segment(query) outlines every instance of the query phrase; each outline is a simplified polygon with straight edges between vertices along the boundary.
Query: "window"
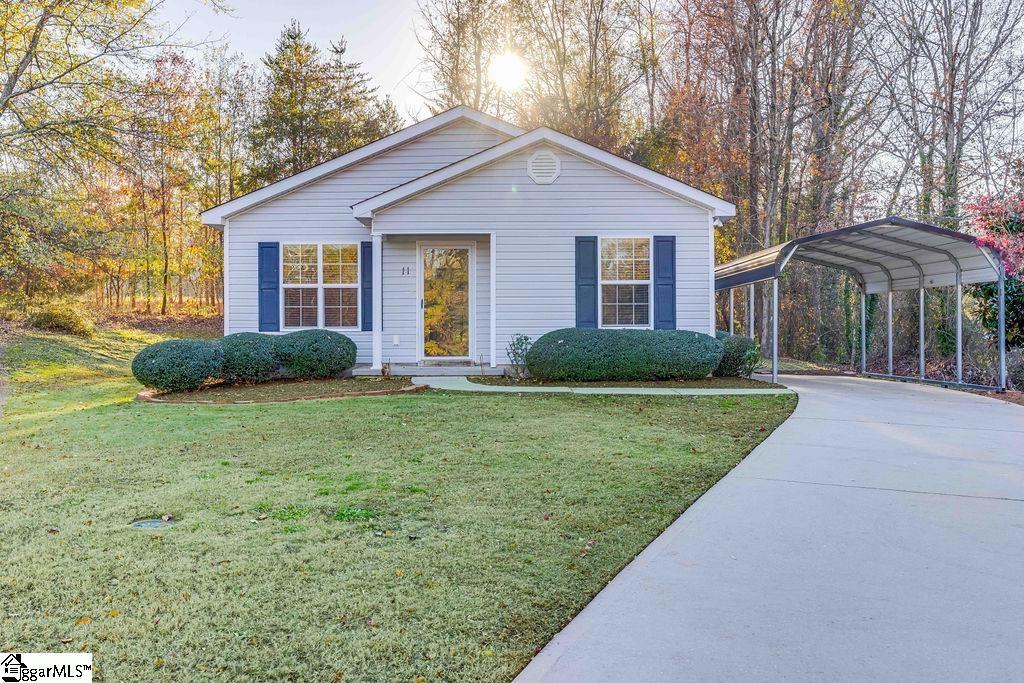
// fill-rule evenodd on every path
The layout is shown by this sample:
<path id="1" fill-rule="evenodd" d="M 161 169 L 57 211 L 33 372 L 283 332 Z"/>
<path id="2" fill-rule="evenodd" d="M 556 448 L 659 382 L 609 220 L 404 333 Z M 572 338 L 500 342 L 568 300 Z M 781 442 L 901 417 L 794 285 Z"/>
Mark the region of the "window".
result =
<path id="1" fill-rule="evenodd" d="M 650 327 L 651 267 L 651 238 L 601 238 L 600 264 L 601 327 Z"/>
<path id="2" fill-rule="evenodd" d="M 359 246 L 355 244 L 284 244 L 282 250 L 283 318 L 285 328 L 319 327 L 338 328 L 358 328 L 359 278 Z"/>

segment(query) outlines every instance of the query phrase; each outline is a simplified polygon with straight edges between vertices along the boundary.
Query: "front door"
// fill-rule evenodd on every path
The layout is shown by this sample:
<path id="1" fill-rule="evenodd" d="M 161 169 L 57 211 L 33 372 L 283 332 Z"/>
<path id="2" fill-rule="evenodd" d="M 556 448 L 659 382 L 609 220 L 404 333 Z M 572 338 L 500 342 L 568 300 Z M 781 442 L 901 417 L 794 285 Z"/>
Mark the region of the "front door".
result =
<path id="1" fill-rule="evenodd" d="M 420 329 L 421 356 L 424 360 L 443 359 L 469 359 L 471 355 L 471 329 L 472 247 L 468 245 L 439 245 L 421 245 L 419 251 L 419 263 L 421 275 L 421 305 L 422 313 Z"/>

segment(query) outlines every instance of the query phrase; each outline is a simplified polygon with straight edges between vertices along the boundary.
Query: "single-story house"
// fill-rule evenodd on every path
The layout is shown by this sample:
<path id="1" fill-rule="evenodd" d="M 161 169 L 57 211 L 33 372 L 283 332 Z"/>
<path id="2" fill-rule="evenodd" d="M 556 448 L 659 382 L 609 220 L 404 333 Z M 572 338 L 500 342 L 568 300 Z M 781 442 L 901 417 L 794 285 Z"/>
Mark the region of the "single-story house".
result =
<path id="1" fill-rule="evenodd" d="M 324 163 L 203 212 L 203 223 L 224 230 L 225 334 L 246 331 L 278 333 L 318 327 L 344 332 L 358 345 L 357 363 L 376 371 L 384 365 L 463 365 L 481 370 L 508 364 L 506 345 L 515 334 L 539 335 L 562 327 L 683 329 L 714 333 L 714 231 L 718 220 L 735 215 L 735 207 L 726 201 L 546 127 L 528 131 L 466 107 L 457 107 Z"/>

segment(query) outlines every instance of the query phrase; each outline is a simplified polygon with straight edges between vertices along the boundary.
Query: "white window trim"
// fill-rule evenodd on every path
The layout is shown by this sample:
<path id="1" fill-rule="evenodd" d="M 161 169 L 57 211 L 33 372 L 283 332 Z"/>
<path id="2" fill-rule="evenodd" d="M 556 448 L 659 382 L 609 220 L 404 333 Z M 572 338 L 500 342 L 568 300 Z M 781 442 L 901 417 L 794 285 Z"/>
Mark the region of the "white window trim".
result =
<path id="1" fill-rule="evenodd" d="M 653 234 L 611 234 L 598 237 L 598 261 L 597 265 L 598 275 L 597 283 L 598 325 L 599 329 L 653 329 L 654 315 L 653 286 Z M 617 240 L 618 239 L 647 239 L 649 244 L 649 280 L 603 280 L 601 264 L 604 240 Z M 648 285 L 648 325 L 605 325 L 603 321 L 603 287 L 605 285 Z"/>
<path id="2" fill-rule="evenodd" d="M 280 241 L 279 256 L 279 317 L 281 331 L 295 331 L 313 329 L 326 329 L 334 331 L 362 331 L 362 303 L 361 299 L 362 271 L 363 265 L 362 261 L 361 246 L 359 242 L 332 241 L 320 242 L 306 240 Z M 317 284 L 289 284 L 284 282 L 284 258 L 285 246 L 294 246 L 297 245 L 315 245 L 317 249 Z M 324 244 L 339 247 L 354 246 L 356 250 L 357 276 L 354 284 L 325 284 L 323 280 L 323 248 Z M 348 288 L 357 290 L 356 299 L 357 319 L 355 326 L 329 327 L 324 326 L 325 312 L 324 288 Z M 285 295 L 283 291 L 287 288 L 308 288 L 317 290 L 317 326 L 286 326 L 285 321 Z"/>

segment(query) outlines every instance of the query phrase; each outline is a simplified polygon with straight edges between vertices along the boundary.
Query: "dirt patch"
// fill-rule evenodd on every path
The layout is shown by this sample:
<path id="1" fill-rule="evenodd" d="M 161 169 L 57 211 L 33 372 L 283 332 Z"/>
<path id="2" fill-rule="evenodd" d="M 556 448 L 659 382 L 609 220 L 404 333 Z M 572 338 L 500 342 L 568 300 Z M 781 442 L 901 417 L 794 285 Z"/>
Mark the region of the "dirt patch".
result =
<path id="1" fill-rule="evenodd" d="M 767 388 L 784 388 L 783 385 L 754 379 L 731 377 L 713 377 L 697 380 L 635 381 L 598 381 L 592 382 L 546 381 L 530 378 L 521 380 L 508 376 L 483 376 L 476 375 L 465 378 L 474 383 L 499 386 L 528 386 L 618 388 Z"/>

